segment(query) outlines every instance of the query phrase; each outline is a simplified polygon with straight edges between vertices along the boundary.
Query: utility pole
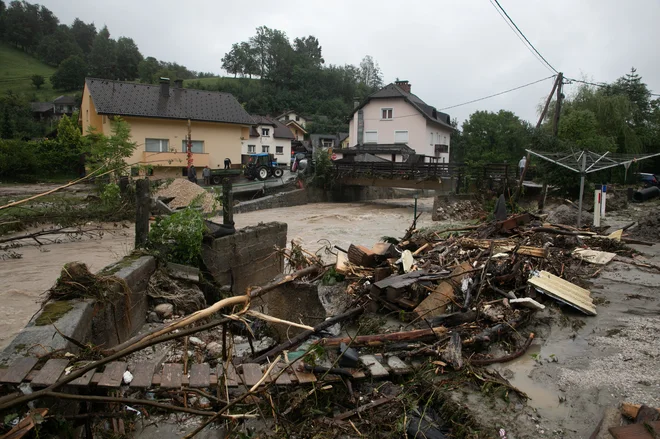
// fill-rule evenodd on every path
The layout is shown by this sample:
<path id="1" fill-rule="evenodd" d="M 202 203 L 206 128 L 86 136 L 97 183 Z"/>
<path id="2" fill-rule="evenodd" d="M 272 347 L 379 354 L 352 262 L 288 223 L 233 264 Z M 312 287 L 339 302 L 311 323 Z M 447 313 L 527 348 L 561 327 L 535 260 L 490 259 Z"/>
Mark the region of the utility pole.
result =
<path id="1" fill-rule="evenodd" d="M 549 94 L 541 114 L 535 128 L 539 129 L 547 113 L 550 103 L 555 92 L 557 90 L 558 103 L 561 95 L 561 84 L 563 80 L 563 73 L 560 72 L 557 77 L 554 83 L 550 94 Z M 516 191 L 513 198 L 514 203 L 517 201 L 521 193 L 525 175 L 529 165 L 531 156 L 527 152 L 525 164 L 521 173 Z M 559 119 L 558 113 L 560 112 L 556 109 L 555 120 L 557 124 Z M 547 190 L 547 184 L 544 184 L 543 190 L 544 194 Z M 540 208 L 542 210 L 545 199 L 543 202 Z"/>
<path id="2" fill-rule="evenodd" d="M 560 116 L 562 96 L 562 92 L 563 72 L 559 72 L 557 79 L 557 89 L 556 104 L 553 125 L 553 134 L 556 138 L 558 134 L 558 127 Z"/>

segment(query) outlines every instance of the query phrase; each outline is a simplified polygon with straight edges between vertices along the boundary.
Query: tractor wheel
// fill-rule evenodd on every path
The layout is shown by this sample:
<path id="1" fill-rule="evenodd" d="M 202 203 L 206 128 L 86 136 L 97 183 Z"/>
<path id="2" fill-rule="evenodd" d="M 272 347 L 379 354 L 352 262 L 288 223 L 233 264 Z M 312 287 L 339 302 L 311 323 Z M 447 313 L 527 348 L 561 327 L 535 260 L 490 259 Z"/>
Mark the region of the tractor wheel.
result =
<path id="1" fill-rule="evenodd" d="M 267 167 L 263 166 L 257 169 L 257 178 L 262 181 L 267 179 L 268 178 L 270 173 Z"/>
<path id="2" fill-rule="evenodd" d="M 221 176 L 217 176 L 217 175 L 212 177 L 211 182 L 215 185 L 220 185 L 222 183 L 222 179 Z"/>
<path id="3" fill-rule="evenodd" d="M 278 167 L 273 169 L 273 174 L 275 178 L 281 178 L 283 175 L 283 170 L 280 168 Z"/>

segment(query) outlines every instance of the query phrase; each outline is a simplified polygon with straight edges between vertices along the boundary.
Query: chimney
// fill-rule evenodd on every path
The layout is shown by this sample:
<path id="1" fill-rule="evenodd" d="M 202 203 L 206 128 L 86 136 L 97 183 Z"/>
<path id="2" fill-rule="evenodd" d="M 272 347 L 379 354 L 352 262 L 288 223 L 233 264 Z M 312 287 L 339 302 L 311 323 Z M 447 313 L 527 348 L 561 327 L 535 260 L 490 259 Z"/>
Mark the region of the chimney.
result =
<path id="1" fill-rule="evenodd" d="M 404 91 L 408 93 L 411 93 L 411 84 L 406 80 L 399 80 L 395 81 L 395 84 Z"/>
<path id="2" fill-rule="evenodd" d="M 360 99 L 359 101 L 358 97 L 354 97 L 354 109 L 357 109 L 358 108 L 360 104 Z"/>
<path id="3" fill-rule="evenodd" d="M 160 80 L 160 93 L 161 97 L 169 98 L 170 79 L 168 78 L 161 77 Z"/>
<path id="4" fill-rule="evenodd" d="M 174 82 L 174 88 L 177 89 L 182 89 L 183 87 L 183 80 L 181 79 L 176 79 Z"/>

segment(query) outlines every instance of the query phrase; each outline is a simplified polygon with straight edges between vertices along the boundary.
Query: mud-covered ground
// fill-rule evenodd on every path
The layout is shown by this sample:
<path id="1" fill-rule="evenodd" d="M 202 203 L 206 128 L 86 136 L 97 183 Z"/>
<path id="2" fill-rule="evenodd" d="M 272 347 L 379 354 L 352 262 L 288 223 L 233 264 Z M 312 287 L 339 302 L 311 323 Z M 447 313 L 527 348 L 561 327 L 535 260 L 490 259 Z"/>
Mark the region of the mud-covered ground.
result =
<path id="1" fill-rule="evenodd" d="M 657 339 L 660 332 L 660 272 L 641 268 L 614 261 L 604 268 L 592 282 L 591 292 L 597 306 L 598 315 L 592 318 L 567 307 L 552 306 L 538 314 L 533 324 L 518 330 L 523 337 L 535 331 L 535 341 L 524 356 L 509 363 L 491 366 L 531 398 L 524 404 L 512 394 L 509 402 L 473 391 L 454 393 L 455 401 L 467 407 L 467 411 L 482 425 L 505 429 L 508 439 L 548 437 L 571 438 L 589 438 L 599 422 L 606 408 L 619 406 L 622 401 L 660 407 L 660 344 Z M 613 228 L 637 219 L 660 213 L 656 202 L 648 205 L 632 205 L 628 210 L 609 214 L 607 221 Z M 632 246 L 656 264 L 660 263 L 660 243 L 652 246 Z"/>

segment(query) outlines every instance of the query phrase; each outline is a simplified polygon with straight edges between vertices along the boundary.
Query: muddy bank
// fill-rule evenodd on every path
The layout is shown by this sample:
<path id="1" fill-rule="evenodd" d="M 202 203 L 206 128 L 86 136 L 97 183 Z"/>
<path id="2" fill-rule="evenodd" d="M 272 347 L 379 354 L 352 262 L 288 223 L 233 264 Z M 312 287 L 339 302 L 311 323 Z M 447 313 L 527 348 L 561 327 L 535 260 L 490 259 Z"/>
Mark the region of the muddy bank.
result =
<path id="1" fill-rule="evenodd" d="M 0 348 L 4 348 L 40 308 L 39 302 L 43 299 L 42 293 L 52 286 L 59 275 L 64 263 L 72 261 L 84 261 L 93 273 L 120 259 L 132 251 L 134 237 L 132 228 L 122 228 L 112 232 L 106 232 L 102 239 L 85 239 L 42 246 L 28 245 L 13 250 L 23 256 L 19 259 L 0 260 L 0 277 L 3 281 L 0 291 Z"/>

